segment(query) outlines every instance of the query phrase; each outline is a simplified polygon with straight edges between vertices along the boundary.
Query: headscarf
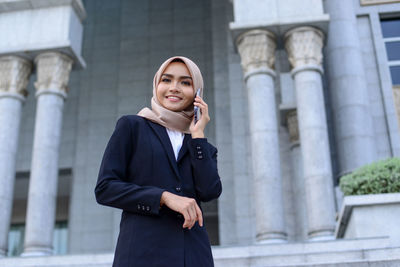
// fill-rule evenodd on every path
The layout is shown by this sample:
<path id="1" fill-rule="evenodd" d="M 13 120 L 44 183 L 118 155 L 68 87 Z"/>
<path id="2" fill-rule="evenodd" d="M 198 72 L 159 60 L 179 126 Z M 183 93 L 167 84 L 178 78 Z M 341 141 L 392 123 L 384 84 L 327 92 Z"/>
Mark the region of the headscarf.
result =
<path id="1" fill-rule="evenodd" d="M 159 124 L 170 129 L 179 131 L 185 133 L 190 133 L 189 129 L 194 113 L 194 109 L 193 105 L 189 105 L 189 107 L 182 111 L 172 111 L 165 108 L 160 104 L 157 98 L 156 90 L 159 83 L 162 75 L 167 67 L 173 60 L 178 59 L 182 60 L 188 69 L 190 73 L 192 79 L 194 92 L 200 87 L 200 96 L 203 97 L 203 80 L 202 75 L 199 68 L 194 62 L 187 58 L 182 56 L 175 56 L 166 60 L 160 67 L 156 73 L 153 80 L 153 96 L 151 100 L 151 109 L 146 107 L 141 110 L 138 115 L 143 117 L 149 120 Z"/>

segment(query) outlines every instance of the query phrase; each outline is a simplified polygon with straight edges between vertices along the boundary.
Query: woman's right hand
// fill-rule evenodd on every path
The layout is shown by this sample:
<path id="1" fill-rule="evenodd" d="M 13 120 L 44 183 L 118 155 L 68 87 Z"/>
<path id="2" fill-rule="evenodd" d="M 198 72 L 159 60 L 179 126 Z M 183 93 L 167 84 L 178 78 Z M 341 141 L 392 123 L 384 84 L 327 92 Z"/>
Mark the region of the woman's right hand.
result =
<path id="1" fill-rule="evenodd" d="M 203 227 L 203 219 L 201 210 L 197 204 L 196 200 L 192 198 L 185 197 L 176 195 L 171 193 L 167 191 L 164 191 L 161 196 L 160 205 L 165 205 L 171 209 L 182 214 L 185 220 L 183 226 L 185 228 L 191 229 L 194 225 L 197 220 L 200 226 Z"/>

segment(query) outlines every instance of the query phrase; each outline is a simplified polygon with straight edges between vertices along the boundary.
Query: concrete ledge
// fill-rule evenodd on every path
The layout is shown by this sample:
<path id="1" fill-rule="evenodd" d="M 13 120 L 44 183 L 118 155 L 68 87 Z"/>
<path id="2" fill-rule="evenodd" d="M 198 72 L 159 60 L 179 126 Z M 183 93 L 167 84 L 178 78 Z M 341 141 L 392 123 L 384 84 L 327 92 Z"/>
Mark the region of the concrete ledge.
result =
<path id="1" fill-rule="evenodd" d="M 68 55 L 74 59 L 74 69 L 80 69 L 85 68 L 85 62 L 81 55 L 83 34 L 82 15 L 76 11 L 85 12 L 81 1 L 75 0 L 56 0 L 52 1 L 48 0 L 0 0 L 0 32 L 8 37 L 0 42 L 0 56 L 14 55 L 23 57 L 32 60 L 40 53 L 48 51 L 57 51 Z M 77 4 L 80 8 L 76 8 Z"/>
<path id="2" fill-rule="evenodd" d="M 326 14 L 322 14 L 318 16 L 306 17 L 296 17 L 284 18 L 267 21 L 246 23 L 232 22 L 229 25 L 231 32 L 233 40 L 235 40 L 241 34 L 247 31 L 254 29 L 264 29 L 273 32 L 276 36 L 281 37 L 288 31 L 294 28 L 304 26 L 309 26 L 317 28 L 321 30 L 325 33 L 329 32 L 328 31 L 329 20 L 330 16 Z M 280 38 L 278 38 L 277 43 L 277 49 L 283 48 L 283 40 Z"/>
<path id="3" fill-rule="evenodd" d="M 391 227 L 380 228 L 375 234 L 373 231 L 378 225 L 371 227 L 365 224 L 369 221 L 376 224 L 376 220 L 379 220 L 379 215 L 377 211 L 378 206 L 382 211 L 382 215 L 387 214 L 390 216 L 380 218 L 383 224 L 388 223 L 389 217 L 391 217 L 398 222 L 400 219 L 400 213 L 396 213 L 396 206 L 400 207 L 400 193 L 392 193 L 390 194 L 378 194 L 366 195 L 348 196 L 344 197 L 340 214 L 335 233 L 336 237 L 339 238 L 347 237 L 350 235 L 345 233 L 348 230 L 354 210 L 357 209 L 357 213 L 362 217 L 361 212 L 365 215 L 365 219 L 359 218 L 360 224 L 353 230 L 357 230 L 360 234 L 351 234 L 350 237 L 356 238 L 374 236 L 391 235 L 391 233 L 395 232 L 397 227 L 394 229 Z M 363 226 L 369 227 L 365 230 L 370 234 L 367 236 L 362 236 L 361 232 Z M 370 211 L 366 210 L 369 207 L 371 207 Z M 375 206 L 374 210 L 371 208 Z M 393 212 L 389 211 L 388 209 L 392 210 Z"/>
<path id="4" fill-rule="evenodd" d="M 5 12 L 12 12 L 21 10 L 38 9 L 50 7 L 69 5 L 72 6 L 82 22 L 87 16 L 85 9 L 81 0 L 27 0 L 0 0 L 0 13 Z"/>

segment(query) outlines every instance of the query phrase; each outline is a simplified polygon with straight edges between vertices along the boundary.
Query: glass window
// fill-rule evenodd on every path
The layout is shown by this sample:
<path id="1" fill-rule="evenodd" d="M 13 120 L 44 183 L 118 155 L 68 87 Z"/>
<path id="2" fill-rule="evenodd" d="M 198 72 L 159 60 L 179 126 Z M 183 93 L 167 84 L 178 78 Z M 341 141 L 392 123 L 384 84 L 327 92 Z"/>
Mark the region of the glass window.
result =
<path id="1" fill-rule="evenodd" d="M 54 254 L 66 254 L 67 252 L 67 245 L 68 233 L 67 222 L 60 222 L 56 223 L 53 236 L 53 240 Z"/>
<path id="2" fill-rule="evenodd" d="M 384 38 L 399 37 L 400 37 L 400 19 L 392 19 L 388 20 L 383 20 L 381 21 L 382 33 Z"/>
<path id="3" fill-rule="evenodd" d="M 386 42 L 386 48 L 388 59 L 389 61 L 400 60 L 400 41 L 396 42 Z"/>
<path id="4" fill-rule="evenodd" d="M 7 256 L 19 256 L 23 251 L 23 246 L 25 230 L 25 224 L 14 224 L 16 225 L 11 225 L 8 237 L 8 252 Z M 53 242 L 54 254 L 66 254 L 67 252 L 68 229 L 66 221 L 61 222 L 56 222 L 53 237 Z"/>
<path id="5" fill-rule="evenodd" d="M 392 79 L 392 84 L 395 85 L 400 85 L 400 66 L 392 66 L 391 68 L 390 66 L 390 71 Z"/>
<path id="6" fill-rule="evenodd" d="M 7 256 L 16 256 L 20 255 L 23 251 L 24 232 L 25 226 L 22 224 L 14 224 L 16 225 L 11 225 L 9 232 L 8 239 L 8 249 Z"/>
<path id="7" fill-rule="evenodd" d="M 394 85 L 400 85 L 400 18 L 396 18 L 398 19 L 381 20 L 381 24 L 383 36 L 383 40 L 385 44 L 387 55 L 390 71 L 393 86 Z"/>

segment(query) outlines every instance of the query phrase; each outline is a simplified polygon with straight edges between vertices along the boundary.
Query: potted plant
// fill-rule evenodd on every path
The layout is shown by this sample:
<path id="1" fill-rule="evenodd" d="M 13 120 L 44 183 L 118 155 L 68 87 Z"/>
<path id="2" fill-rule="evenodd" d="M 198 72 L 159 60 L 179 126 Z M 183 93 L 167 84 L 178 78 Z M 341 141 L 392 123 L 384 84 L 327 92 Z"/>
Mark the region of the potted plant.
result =
<path id="1" fill-rule="evenodd" d="M 400 241 L 400 158 L 391 158 L 364 166 L 347 175 L 343 176 L 340 181 L 340 187 L 344 195 L 343 201 L 336 229 L 336 238 L 358 238 L 384 236 L 389 236 L 394 239 Z"/>

